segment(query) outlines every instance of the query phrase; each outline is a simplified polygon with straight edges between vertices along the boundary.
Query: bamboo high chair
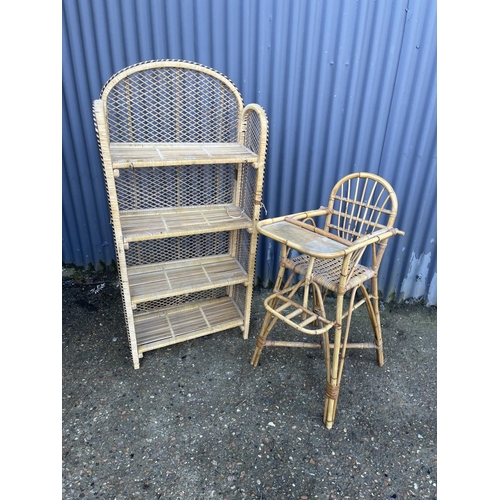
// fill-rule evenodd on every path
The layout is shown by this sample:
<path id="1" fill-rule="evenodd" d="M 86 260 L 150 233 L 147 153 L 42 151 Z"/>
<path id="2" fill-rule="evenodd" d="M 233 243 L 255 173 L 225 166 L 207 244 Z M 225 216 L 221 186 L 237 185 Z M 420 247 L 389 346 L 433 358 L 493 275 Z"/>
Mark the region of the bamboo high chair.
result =
<path id="1" fill-rule="evenodd" d="M 362 172 L 348 175 L 339 181 L 332 189 L 327 207 L 321 207 L 316 210 L 260 221 L 257 225 L 258 232 L 281 243 L 280 267 L 273 293 L 263 302 L 267 311 L 250 364 L 257 366 L 264 346 L 303 347 L 322 348 L 325 356 L 327 381 L 323 422 L 329 430 L 333 425 L 337 404 L 346 348 L 375 348 L 379 366 L 384 364 L 381 326 L 379 311 L 377 275 L 389 237 L 403 232 L 393 227 L 398 207 L 397 196 L 388 182 L 375 174 Z M 374 341 L 367 343 L 347 343 L 353 310 L 365 304 L 374 331 Z M 291 342 L 266 340 L 278 320 L 304 334 L 320 337 L 320 342 Z M 336 297 L 335 317 L 328 318 L 324 306 L 325 297 L 330 290 Z M 325 221 L 322 229 L 316 226 L 316 221 L 323 216 Z M 291 257 L 291 249 L 299 252 L 299 256 Z M 371 281 L 371 291 L 364 285 Z M 333 342 L 328 332 L 333 329 Z"/>

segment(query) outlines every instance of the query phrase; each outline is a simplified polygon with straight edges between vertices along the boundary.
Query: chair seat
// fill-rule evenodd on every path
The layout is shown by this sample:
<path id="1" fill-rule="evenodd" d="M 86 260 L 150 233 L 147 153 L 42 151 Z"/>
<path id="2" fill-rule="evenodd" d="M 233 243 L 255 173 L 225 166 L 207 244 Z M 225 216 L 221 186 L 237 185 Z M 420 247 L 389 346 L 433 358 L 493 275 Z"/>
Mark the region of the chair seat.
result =
<path id="1" fill-rule="evenodd" d="M 343 259 L 339 258 L 336 259 L 316 259 L 314 264 L 311 278 L 314 282 L 323 287 L 334 292 L 338 292 L 338 287 Z M 372 278 L 375 274 L 374 270 L 358 264 L 355 267 L 351 277 L 346 284 L 346 291 L 351 289 L 359 285 Z M 309 264 L 309 255 L 302 254 L 296 257 L 284 259 L 282 263 L 285 267 L 301 275 L 305 275 Z"/>

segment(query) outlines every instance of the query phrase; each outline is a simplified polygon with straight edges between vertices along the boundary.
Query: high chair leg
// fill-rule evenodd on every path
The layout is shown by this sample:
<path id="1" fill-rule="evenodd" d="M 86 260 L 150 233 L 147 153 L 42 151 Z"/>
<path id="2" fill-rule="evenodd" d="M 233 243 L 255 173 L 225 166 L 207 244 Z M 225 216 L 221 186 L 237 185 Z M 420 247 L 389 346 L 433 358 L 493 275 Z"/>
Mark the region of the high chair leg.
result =
<path id="1" fill-rule="evenodd" d="M 265 345 L 265 341 L 268 335 L 274 326 L 278 318 L 274 316 L 271 311 L 267 311 L 263 323 L 262 327 L 256 342 L 256 346 L 251 360 L 251 364 L 256 367 L 257 366 L 263 349 Z M 276 281 L 273 292 L 276 293 L 280 290 L 286 269 L 281 265 L 279 271 Z M 287 280 L 284 286 L 286 288 L 292 280 L 294 273 L 287 279 Z M 274 308 L 274 304 L 277 299 L 276 298 L 271 302 L 270 306 Z M 285 250 L 281 249 L 283 253 Z"/>
<path id="2" fill-rule="evenodd" d="M 256 345 L 251 361 L 251 364 L 256 367 L 257 366 L 263 349 L 265 345 L 266 338 L 276 323 L 277 319 L 269 310 L 265 316 L 262 328 L 257 338 Z"/>
<path id="3" fill-rule="evenodd" d="M 377 290 L 377 285 L 376 278 L 374 278 L 375 284 L 372 283 L 372 292 L 371 296 L 363 285 L 359 286 L 365 298 L 365 303 L 372 326 L 374 334 L 376 350 L 377 360 L 379 366 L 383 366 L 384 362 L 383 344 L 382 337 L 381 324 L 377 292 L 373 290 Z"/>
<path id="4" fill-rule="evenodd" d="M 323 421 L 327 429 L 331 429 L 334 422 L 340 386 L 340 374 L 341 366 L 339 362 L 342 333 L 343 305 L 343 295 L 337 296 L 336 311 L 336 325 L 334 329 L 334 339 L 333 352 L 331 356 L 331 367 L 327 374 L 327 380 Z"/>

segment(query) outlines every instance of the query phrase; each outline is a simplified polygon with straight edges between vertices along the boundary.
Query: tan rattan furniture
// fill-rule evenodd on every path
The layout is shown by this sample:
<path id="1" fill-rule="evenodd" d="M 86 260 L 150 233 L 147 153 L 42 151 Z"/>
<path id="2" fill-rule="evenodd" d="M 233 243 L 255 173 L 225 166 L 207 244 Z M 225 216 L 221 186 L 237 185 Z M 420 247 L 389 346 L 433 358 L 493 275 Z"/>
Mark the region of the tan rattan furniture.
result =
<path id="1" fill-rule="evenodd" d="M 264 110 L 257 104 L 244 105 L 239 91 L 227 77 L 207 67 L 186 61 L 160 60 L 136 64 L 117 73 L 105 84 L 98 99 L 93 102 L 94 117 L 107 188 L 126 323 L 133 364 L 137 370 L 144 352 L 234 327 L 240 327 L 246 340 L 248 334 L 258 233 L 254 227 L 260 216 L 268 126 Z"/>
<path id="2" fill-rule="evenodd" d="M 323 419 L 327 428 L 332 428 L 336 409 L 346 348 L 375 348 L 379 365 L 384 363 L 378 296 L 377 274 L 389 238 L 395 234 L 405 234 L 393 227 L 398 207 L 397 197 L 389 183 L 377 175 L 366 173 L 355 173 L 345 177 L 333 187 L 327 207 L 307 212 L 260 221 L 257 226 L 260 233 L 281 243 L 280 267 L 273 293 L 263 302 L 267 311 L 251 362 L 254 366 L 258 365 L 262 349 L 267 346 L 302 347 L 322 348 L 325 354 L 327 382 L 325 407 Z M 374 341 L 365 343 L 347 343 L 353 310 L 365 303 L 373 327 Z M 277 341 L 267 340 L 268 335 L 278 320 L 303 334 L 319 336 L 321 342 Z M 325 296 L 330 291 L 336 298 L 335 310 L 329 316 L 325 310 Z M 325 221 L 322 228 L 317 227 L 315 221 L 323 216 Z M 371 282 L 371 292 L 365 286 L 365 282 Z M 334 331 L 333 340 L 329 334 L 330 330 Z"/>

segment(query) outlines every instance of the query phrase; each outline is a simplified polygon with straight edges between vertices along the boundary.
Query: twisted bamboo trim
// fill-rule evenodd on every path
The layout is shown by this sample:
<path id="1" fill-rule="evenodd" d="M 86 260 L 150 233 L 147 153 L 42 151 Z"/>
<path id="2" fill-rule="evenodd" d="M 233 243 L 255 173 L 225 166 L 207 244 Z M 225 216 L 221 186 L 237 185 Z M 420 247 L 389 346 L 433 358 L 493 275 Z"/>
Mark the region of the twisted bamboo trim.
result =
<path id="1" fill-rule="evenodd" d="M 111 159 L 108 124 L 106 120 L 105 105 L 104 100 L 98 99 L 93 101 L 93 113 L 96 135 L 100 153 L 110 212 L 117 260 L 117 265 L 120 281 L 120 286 L 128 339 L 133 365 L 135 369 L 139 369 L 139 359 L 141 356 L 137 348 L 137 340 L 133 318 L 133 306 L 130 297 L 130 291 L 126 268 L 123 238 L 121 225 L 119 221 L 119 209 L 114 176 Z"/>
<path id="2" fill-rule="evenodd" d="M 248 318 L 243 329 L 243 338 L 248 340 L 250 323 L 249 319 L 251 315 L 254 279 L 257 254 L 258 238 L 259 234 L 255 229 L 257 223 L 260 219 L 261 208 L 266 155 L 268 142 L 268 119 L 264 109 L 258 104 L 253 103 L 246 106 L 243 110 L 240 122 L 239 139 L 243 145 L 252 151 L 257 154 L 258 160 L 253 165 L 257 170 L 256 184 L 253 199 L 253 211 L 252 226 L 249 230 L 251 237 L 250 250 L 248 264 L 248 275 L 249 279 L 247 288 L 245 310 L 245 317 Z M 256 116 L 256 120 L 250 119 Z"/>

